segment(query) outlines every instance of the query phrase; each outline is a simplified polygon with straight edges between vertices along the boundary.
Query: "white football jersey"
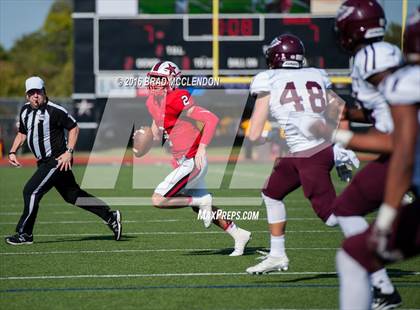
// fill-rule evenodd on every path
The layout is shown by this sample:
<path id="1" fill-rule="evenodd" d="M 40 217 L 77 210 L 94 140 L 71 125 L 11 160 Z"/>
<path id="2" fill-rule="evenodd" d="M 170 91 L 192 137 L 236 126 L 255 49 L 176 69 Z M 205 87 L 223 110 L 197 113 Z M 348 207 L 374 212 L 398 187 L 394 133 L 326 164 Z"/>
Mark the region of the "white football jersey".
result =
<path id="1" fill-rule="evenodd" d="M 390 105 L 420 105 L 420 65 L 408 65 L 401 68 L 385 79 L 379 86 L 379 88 L 386 98 Z M 420 194 L 420 134 L 417 135 L 416 156 L 413 175 L 413 184 L 417 189 Z M 419 129 L 420 127 L 420 109 L 418 113 Z"/>
<path id="2" fill-rule="evenodd" d="M 309 130 L 310 126 L 317 120 L 322 119 L 327 102 L 326 89 L 331 87 L 331 83 L 325 71 L 320 69 L 312 68 L 302 68 L 300 69 L 274 69 L 263 71 L 256 75 L 251 83 L 250 88 L 251 95 L 257 95 L 261 93 L 270 93 L 269 109 L 271 114 L 276 120 L 285 133 L 287 145 L 292 153 L 307 150 L 325 142 L 325 140 L 314 137 Z"/>
<path id="3" fill-rule="evenodd" d="M 379 89 L 384 95 L 386 99 L 390 105 L 410 105 L 420 103 L 420 66 L 412 65 L 407 65 L 394 72 L 393 74 L 389 76 L 379 85 Z"/>
<path id="4" fill-rule="evenodd" d="M 382 132 L 392 132 L 393 128 L 393 123 L 389 108 L 385 99 L 378 89 L 367 81 L 369 77 L 377 73 L 396 66 L 400 65 L 402 60 L 401 51 L 394 45 L 382 41 L 370 44 L 359 50 L 353 58 L 352 73 L 351 71 L 353 96 L 362 104 L 365 109 L 372 110 L 372 116 L 375 121 L 375 128 Z"/>

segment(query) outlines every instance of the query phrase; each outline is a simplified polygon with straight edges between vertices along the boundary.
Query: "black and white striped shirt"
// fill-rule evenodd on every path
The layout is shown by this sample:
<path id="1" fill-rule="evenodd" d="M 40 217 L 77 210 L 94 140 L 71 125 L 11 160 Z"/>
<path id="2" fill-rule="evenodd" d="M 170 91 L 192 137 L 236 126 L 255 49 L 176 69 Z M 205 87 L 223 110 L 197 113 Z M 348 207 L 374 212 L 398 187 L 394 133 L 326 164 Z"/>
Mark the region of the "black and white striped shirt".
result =
<path id="1" fill-rule="evenodd" d="M 68 114 L 67 110 L 60 106 L 49 101 L 38 109 L 33 109 L 29 102 L 22 107 L 19 120 L 19 132 L 27 136 L 27 143 L 30 149 L 37 159 L 43 159 L 51 157 L 57 157 L 66 151 L 66 142 L 65 129 L 69 130 L 77 126 L 76 120 L 72 116 Z"/>

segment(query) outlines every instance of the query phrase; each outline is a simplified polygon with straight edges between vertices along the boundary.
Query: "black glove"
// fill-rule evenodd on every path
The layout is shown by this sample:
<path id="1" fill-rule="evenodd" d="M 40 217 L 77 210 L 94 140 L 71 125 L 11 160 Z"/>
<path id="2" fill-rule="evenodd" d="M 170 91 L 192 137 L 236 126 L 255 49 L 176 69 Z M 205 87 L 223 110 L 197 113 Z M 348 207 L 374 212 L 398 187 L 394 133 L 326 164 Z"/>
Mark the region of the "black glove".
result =
<path id="1" fill-rule="evenodd" d="M 352 177 L 352 170 L 350 166 L 346 164 L 343 164 L 336 167 L 336 168 L 338 175 L 342 181 L 349 183 L 351 181 Z"/>

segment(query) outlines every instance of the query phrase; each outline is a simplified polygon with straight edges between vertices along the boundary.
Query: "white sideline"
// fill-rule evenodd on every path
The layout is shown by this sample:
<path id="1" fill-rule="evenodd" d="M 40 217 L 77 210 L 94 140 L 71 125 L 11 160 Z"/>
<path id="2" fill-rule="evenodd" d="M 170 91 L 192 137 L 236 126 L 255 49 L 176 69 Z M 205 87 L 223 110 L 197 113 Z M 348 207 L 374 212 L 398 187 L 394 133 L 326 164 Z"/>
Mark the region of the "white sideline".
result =
<path id="1" fill-rule="evenodd" d="M 227 234 L 223 231 L 195 231 L 173 232 L 165 232 L 160 231 L 156 232 L 128 232 L 124 233 L 125 236 L 130 235 L 180 235 L 201 234 Z M 66 234 L 36 234 L 35 237 L 75 237 L 82 236 L 80 237 L 87 236 L 107 236 L 111 234 L 107 233 L 96 233 L 84 233 L 78 234 L 74 233 Z M 341 233 L 341 231 L 337 229 L 336 230 L 330 229 L 332 230 L 289 230 L 286 232 L 291 233 Z M 252 231 L 253 234 L 260 233 L 268 234 L 268 231 L 265 230 L 261 231 Z M 4 235 L 5 238 L 9 235 Z"/>
<path id="2" fill-rule="evenodd" d="M 121 209 L 122 212 L 127 213 L 140 213 L 149 212 L 154 209 L 150 205 L 145 208 L 137 209 L 132 208 L 128 209 Z M 296 211 L 300 212 L 305 211 L 311 211 L 311 207 L 308 205 L 303 206 L 294 206 L 290 208 L 289 213 Z M 262 206 L 246 206 L 244 205 L 240 206 L 238 205 L 233 207 L 240 209 L 236 211 L 242 211 L 242 209 L 249 210 L 262 210 Z M 50 214 L 65 215 L 76 214 L 80 214 L 80 212 L 74 211 L 49 211 Z M 18 215 L 19 216 L 22 214 L 21 209 L 19 204 L 19 212 L 0 212 L 0 215 L 5 216 L 14 216 Z M 68 207 L 68 205 L 55 204 L 55 206 L 59 208 L 64 207 Z"/>
<path id="3" fill-rule="evenodd" d="M 95 278 L 129 278 L 152 277 L 192 277 L 215 276 L 249 276 L 249 274 L 245 272 L 239 272 L 235 273 L 172 273 L 150 274 L 103 274 L 71 275 L 52 275 L 30 276 L 12 276 L 0 277 L 0 280 L 35 280 L 58 279 Z M 324 271 L 317 272 L 275 272 L 266 274 L 265 276 L 276 275 L 337 275 L 337 272 L 322 272 Z M 413 272 L 409 275 L 420 275 L 420 272 Z M 397 272 L 393 273 L 392 272 L 389 274 L 402 274 Z"/>
<path id="4" fill-rule="evenodd" d="M 62 279 L 85 278 L 119 278 L 152 277 L 188 277 L 199 276 L 197 277 L 206 276 L 241 276 L 245 275 L 249 276 L 249 274 L 245 272 L 238 272 L 236 273 L 172 273 L 150 274 L 113 274 L 83 275 L 57 275 L 25 276 L 12 276 L 0 277 L 0 280 L 33 280 L 56 279 Z M 338 274 L 335 272 L 274 272 L 266 275 L 277 275 L 281 274 L 286 275 L 300 275 L 323 274 L 329 274 L 333 275 Z"/>
<path id="5" fill-rule="evenodd" d="M 123 223 L 157 223 L 180 222 L 190 222 L 195 219 L 190 217 L 191 218 L 173 219 L 148 220 L 123 220 Z M 37 226 L 39 224 L 97 224 L 101 222 L 98 220 L 93 220 L 89 221 L 41 221 L 37 222 Z M 288 221 L 321 221 L 320 219 L 313 217 L 302 217 L 290 218 L 289 216 Z M 0 225 L 16 225 L 16 222 L 0 222 Z M 251 221 L 265 221 L 268 219 L 265 217 L 256 219 Z M 234 220 L 237 221 L 239 220 Z"/>
<path id="6" fill-rule="evenodd" d="M 128 249 L 106 250 L 83 250 L 61 251 L 50 251 L 16 252 L 0 252 L 0 256 L 3 255 L 39 255 L 62 254 L 85 254 L 108 253 L 136 253 L 140 252 L 142 253 L 165 252 L 180 252 L 203 251 L 220 251 L 220 248 L 203 248 L 199 249 Z M 336 251 L 339 248 L 329 247 L 331 248 L 326 247 L 322 248 L 299 248 L 287 248 L 287 250 L 302 250 L 306 251 L 307 250 L 311 251 L 316 250 L 321 250 L 323 251 L 328 250 L 332 250 Z"/>
<path id="7" fill-rule="evenodd" d="M 111 197 L 107 196 L 105 197 L 99 197 L 95 198 L 87 197 L 78 198 L 75 204 L 82 205 L 94 205 L 98 204 L 97 198 L 103 201 L 110 206 L 151 206 L 151 197 Z M 213 201 L 214 205 L 233 206 L 258 206 L 262 204 L 262 197 L 245 197 L 241 196 L 233 197 L 222 197 L 214 196 Z"/>
<path id="8" fill-rule="evenodd" d="M 97 197 L 106 202 L 115 206 L 146 206 L 151 207 L 151 198 L 142 196 L 137 197 L 133 196 L 125 197 L 110 197 L 105 196 L 101 197 Z M 258 207 L 262 204 L 262 197 L 246 197 L 242 196 L 234 197 L 220 197 L 214 196 L 215 204 L 223 205 L 224 202 L 226 205 L 241 206 L 247 207 L 251 206 Z M 284 203 L 307 203 L 308 206 L 302 207 L 306 209 L 309 205 L 309 200 L 305 199 L 286 199 Z M 41 204 L 44 206 L 67 206 L 67 204 L 60 201 L 55 203 L 47 202 Z M 20 198 L 15 200 L 19 203 L 10 203 L 6 205 L 9 207 L 16 207 L 20 208 L 23 207 L 23 203 Z M 0 212 L 0 215 L 6 215 L 12 212 Z M 294 205 L 293 209 L 299 208 Z M 19 212 L 15 212 L 19 215 L 22 214 Z"/>

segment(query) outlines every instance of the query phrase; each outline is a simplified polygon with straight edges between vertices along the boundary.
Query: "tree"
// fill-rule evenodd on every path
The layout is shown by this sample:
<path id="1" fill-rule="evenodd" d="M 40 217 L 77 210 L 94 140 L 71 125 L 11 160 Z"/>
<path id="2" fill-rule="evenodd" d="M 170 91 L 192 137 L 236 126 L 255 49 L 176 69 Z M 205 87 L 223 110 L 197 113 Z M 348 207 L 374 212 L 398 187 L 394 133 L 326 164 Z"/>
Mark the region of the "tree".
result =
<path id="1" fill-rule="evenodd" d="M 0 88 L 0 97 L 11 96 L 22 96 L 23 84 L 25 79 L 29 76 L 34 75 L 38 75 L 45 79 L 47 86 L 47 92 L 56 97 L 63 96 L 67 97 L 71 95 L 73 80 L 73 28 L 71 15 L 72 9 L 72 5 L 71 0 L 56 0 L 53 4 L 42 28 L 34 32 L 24 36 L 17 41 L 4 59 L 1 57 L 2 53 L 0 48 L 0 73 L 2 77 L 2 84 Z"/>
<path id="2" fill-rule="evenodd" d="M 401 25 L 395 23 L 391 23 L 389 26 L 384 38 L 385 40 L 386 41 L 395 45 L 399 47 L 401 47 L 401 33 L 402 29 Z"/>
<path id="3" fill-rule="evenodd" d="M 7 52 L 1 44 L 0 45 L 0 61 L 3 61 L 8 59 L 8 54 Z"/>

